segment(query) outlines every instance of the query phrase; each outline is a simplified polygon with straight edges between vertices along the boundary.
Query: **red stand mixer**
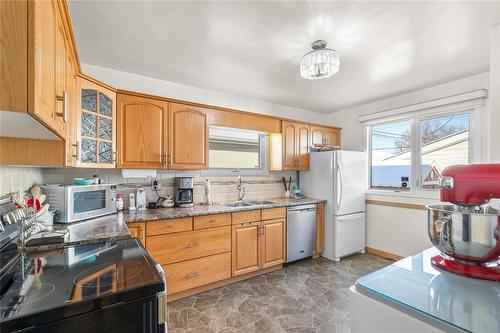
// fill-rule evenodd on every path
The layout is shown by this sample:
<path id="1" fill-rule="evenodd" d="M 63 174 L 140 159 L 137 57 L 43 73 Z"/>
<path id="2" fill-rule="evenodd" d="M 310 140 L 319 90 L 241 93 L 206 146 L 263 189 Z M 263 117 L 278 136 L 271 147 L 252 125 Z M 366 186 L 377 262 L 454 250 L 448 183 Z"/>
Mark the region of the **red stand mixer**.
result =
<path id="1" fill-rule="evenodd" d="M 433 264 L 437 267 L 454 273 L 476 278 L 500 281 L 500 210 L 491 207 L 489 203 L 492 198 L 500 198 L 500 164 L 477 164 L 473 165 L 457 165 L 446 168 L 439 179 L 440 193 L 440 200 L 451 204 L 427 206 L 428 212 L 428 232 L 432 243 L 441 251 L 441 255 L 436 256 L 431 259 Z"/>

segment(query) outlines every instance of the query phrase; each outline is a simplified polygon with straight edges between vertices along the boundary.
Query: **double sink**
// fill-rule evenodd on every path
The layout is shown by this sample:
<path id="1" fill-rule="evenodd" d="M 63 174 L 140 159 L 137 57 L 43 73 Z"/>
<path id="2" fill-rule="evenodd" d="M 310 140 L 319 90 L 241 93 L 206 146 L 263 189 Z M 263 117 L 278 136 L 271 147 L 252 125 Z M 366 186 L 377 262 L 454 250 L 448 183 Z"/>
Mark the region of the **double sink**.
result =
<path id="1" fill-rule="evenodd" d="M 256 200 L 252 201 L 238 201 L 222 203 L 222 206 L 231 207 L 239 207 L 256 206 L 270 204 L 274 204 L 276 203 L 272 201 L 260 200 Z"/>

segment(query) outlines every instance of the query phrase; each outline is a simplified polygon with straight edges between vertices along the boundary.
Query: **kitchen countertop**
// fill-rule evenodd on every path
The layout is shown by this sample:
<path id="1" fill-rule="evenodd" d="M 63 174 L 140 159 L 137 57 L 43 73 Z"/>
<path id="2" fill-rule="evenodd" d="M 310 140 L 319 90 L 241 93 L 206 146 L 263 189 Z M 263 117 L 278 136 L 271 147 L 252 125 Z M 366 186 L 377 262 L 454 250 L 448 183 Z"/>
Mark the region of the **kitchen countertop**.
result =
<path id="1" fill-rule="evenodd" d="M 356 290 L 366 295 L 378 296 L 385 300 L 398 306 L 415 311 L 435 320 L 439 320 L 465 331 L 472 332 L 500 332 L 500 283 L 493 281 L 484 280 L 462 276 L 436 268 L 431 263 L 431 258 L 440 252 L 435 248 L 431 248 L 413 256 L 408 257 L 392 264 L 382 269 L 358 279 L 356 283 Z"/>
<path id="2" fill-rule="evenodd" d="M 189 208 L 177 208 L 179 207 L 167 208 L 149 209 L 141 211 L 132 211 L 124 210 L 121 214 L 126 223 L 160 220 L 206 215 L 242 211 L 254 210 L 259 209 L 276 208 L 320 203 L 326 201 L 324 200 L 305 197 L 299 200 L 290 198 L 278 198 L 266 199 L 266 201 L 272 201 L 272 204 L 255 205 L 239 207 L 228 207 L 221 204 L 205 205 L 197 204 Z"/>
<path id="3" fill-rule="evenodd" d="M 190 208 L 168 208 L 148 209 L 141 211 L 125 211 L 93 219 L 67 224 L 62 224 L 54 223 L 54 231 L 61 231 L 68 230 L 69 234 L 67 240 L 63 243 L 33 246 L 25 249 L 30 252 L 48 251 L 68 246 L 95 243 L 129 238 L 130 234 L 126 224 L 134 222 L 152 221 L 213 214 L 271 208 L 285 207 L 319 203 L 325 201 L 320 199 L 304 198 L 299 200 L 282 198 L 266 199 L 274 202 L 271 204 L 246 206 L 240 207 L 226 207 L 221 204 L 207 205 L 198 204 Z"/>
<path id="4" fill-rule="evenodd" d="M 67 240 L 63 243 L 58 243 L 52 244 L 31 246 L 25 249 L 26 251 L 31 252 L 48 251 L 74 245 L 78 245 L 96 243 L 130 238 L 130 234 L 124 219 L 117 214 L 113 214 L 93 219 L 66 224 L 62 224 L 54 223 L 53 228 L 54 231 L 68 231 Z"/>

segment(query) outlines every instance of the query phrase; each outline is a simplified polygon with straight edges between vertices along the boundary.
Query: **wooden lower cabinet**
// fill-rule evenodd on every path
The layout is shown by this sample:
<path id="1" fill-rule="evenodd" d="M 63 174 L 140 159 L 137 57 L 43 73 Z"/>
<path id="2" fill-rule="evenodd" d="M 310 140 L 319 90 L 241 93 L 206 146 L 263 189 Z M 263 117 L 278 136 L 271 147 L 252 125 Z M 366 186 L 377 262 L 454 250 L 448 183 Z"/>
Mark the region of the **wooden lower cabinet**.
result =
<path id="1" fill-rule="evenodd" d="M 256 271 L 260 269 L 260 262 L 259 258 L 260 248 L 260 241 L 261 223 L 259 222 L 246 223 L 248 224 L 233 225 L 232 230 L 232 276 L 240 275 Z"/>
<path id="2" fill-rule="evenodd" d="M 133 223 L 128 223 L 127 226 L 129 230 L 130 236 L 139 239 L 143 245 L 144 247 L 146 243 L 145 224 L 145 222 L 135 222 Z"/>
<path id="3" fill-rule="evenodd" d="M 162 265 L 171 264 L 177 262 L 198 258 L 203 256 L 207 256 L 219 253 L 231 251 L 231 227 L 229 226 L 215 228 L 191 231 L 148 237 L 146 243 L 146 250 Z"/>
<path id="4" fill-rule="evenodd" d="M 265 268 L 284 263 L 286 250 L 285 249 L 285 241 L 286 237 L 285 226 L 285 219 L 281 219 L 271 220 L 262 222 L 261 231 L 261 268 Z"/>
<path id="5" fill-rule="evenodd" d="M 231 277 L 231 252 L 218 254 L 190 260 L 163 266 L 167 280 L 169 294 L 172 294 L 211 283 L 229 278 Z"/>
<path id="6" fill-rule="evenodd" d="M 285 259 L 285 240 L 286 235 L 285 230 L 286 227 L 285 218 L 258 222 L 235 225 L 233 225 L 232 240 L 232 276 L 245 274 L 284 263 Z"/>

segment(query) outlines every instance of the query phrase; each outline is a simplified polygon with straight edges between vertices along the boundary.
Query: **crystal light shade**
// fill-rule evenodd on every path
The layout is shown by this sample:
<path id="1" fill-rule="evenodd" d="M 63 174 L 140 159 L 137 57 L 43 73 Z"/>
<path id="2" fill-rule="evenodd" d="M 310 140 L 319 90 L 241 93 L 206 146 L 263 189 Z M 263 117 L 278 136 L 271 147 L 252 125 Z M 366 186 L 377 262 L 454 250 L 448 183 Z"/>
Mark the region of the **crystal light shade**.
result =
<path id="1" fill-rule="evenodd" d="M 321 39 L 312 44 L 313 51 L 306 54 L 302 57 L 300 64 L 300 73 L 303 78 L 310 79 L 322 79 L 330 77 L 338 72 L 340 65 L 340 60 L 339 53 L 335 50 L 326 48 L 327 43 Z"/>

